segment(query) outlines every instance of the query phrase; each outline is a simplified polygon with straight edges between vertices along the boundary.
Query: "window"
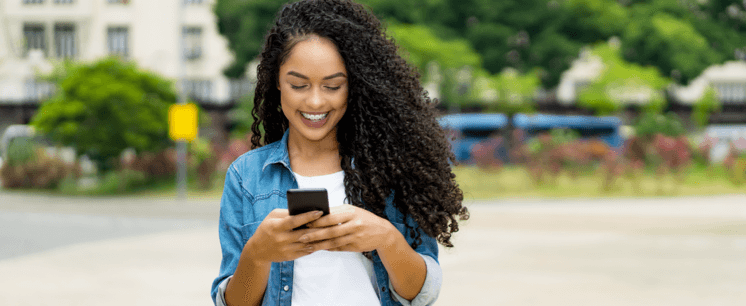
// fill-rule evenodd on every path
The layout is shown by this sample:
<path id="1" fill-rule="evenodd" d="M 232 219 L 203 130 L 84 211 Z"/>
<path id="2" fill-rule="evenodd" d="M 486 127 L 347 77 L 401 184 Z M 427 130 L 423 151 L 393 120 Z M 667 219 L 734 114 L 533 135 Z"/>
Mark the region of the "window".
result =
<path id="1" fill-rule="evenodd" d="M 203 0 L 184 0 L 184 3 L 188 5 L 193 4 L 202 4 L 203 2 Z"/>
<path id="2" fill-rule="evenodd" d="M 131 1 L 127 0 L 107 0 L 109 4 L 127 4 Z"/>
<path id="3" fill-rule="evenodd" d="M 39 102 L 45 100 L 53 95 L 56 89 L 55 84 L 50 82 L 35 80 L 37 79 L 30 79 L 26 81 L 26 100 L 31 101 Z"/>
<path id="4" fill-rule="evenodd" d="M 56 57 L 61 58 L 70 59 L 76 57 L 76 48 L 75 29 L 73 25 L 69 24 L 56 24 L 55 27 L 55 45 Z"/>
<path id="5" fill-rule="evenodd" d="M 24 36 L 26 44 L 26 48 L 25 49 L 27 55 L 30 50 L 41 50 L 46 56 L 46 42 L 45 29 L 43 25 L 35 24 L 25 24 L 24 27 Z"/>
<path id="6" fill-rule="evenodd" d="M 43 4 L 44 1 L 42 0 L 23 0 L 23 4 Z"/>
<path id="7" fill-rule="evenodd" d="M 713 84 L 718 94 L 718 98 L 725 104 L 746 104 L 746 83 L 726 82 L 718 82 Z"/>
<path id="8" fill-rule="evenodd" d="M 183 37 L 184 55 L 186 59 L 191 60 L 195 60 L 200 58 L 202 54 L 201 43 L 202 29 L 198 27 L 183 27 Z"/>
<path id="9" fill-rule="evenodd" d="M 54 3 L 57 4 L 72 4 L 73 2 L 73 0 L 54 0 Z"/>
<path id="10" fill-rule="evenodd" d="M 183 80 L 184 88 L 184 93 L 189 97 L 195 100 L 204 101 L 210 101 L 211 98 L 212 82 L 208 80 L 185 79 Z"/>
<path id="11" fill-rule="evenodd" d="M 109 27 L 108 30 L 107 42 L 108 46 L 109 54 L 113 55 L 117 55 L 125 57 L 129 55 L 128 31 L 128 27 Z"/>

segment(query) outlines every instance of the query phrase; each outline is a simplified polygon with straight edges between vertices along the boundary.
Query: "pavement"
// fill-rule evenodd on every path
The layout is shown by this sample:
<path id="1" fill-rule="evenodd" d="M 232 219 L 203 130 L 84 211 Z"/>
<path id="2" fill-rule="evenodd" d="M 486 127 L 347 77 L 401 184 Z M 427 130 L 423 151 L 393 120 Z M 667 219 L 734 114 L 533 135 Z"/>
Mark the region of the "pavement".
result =
<path id="1" fill-rule="evenodd" d="M 744 305 L 746 296 L 746 194 L 710 197 L 625 199 L 467 201 L 472 216 L 453 237 L 454 248 L 442 249 L 439 258 L 445 274 L 438 305 Z M 212 305 L 209 295 L 210 284 L 218 270 L 220 251 L 217 235 L 218 199 L 206 198 L 178 202 L 172 199 L 112 198 L 72 198 L 0 192 L 0 305 Z"/>

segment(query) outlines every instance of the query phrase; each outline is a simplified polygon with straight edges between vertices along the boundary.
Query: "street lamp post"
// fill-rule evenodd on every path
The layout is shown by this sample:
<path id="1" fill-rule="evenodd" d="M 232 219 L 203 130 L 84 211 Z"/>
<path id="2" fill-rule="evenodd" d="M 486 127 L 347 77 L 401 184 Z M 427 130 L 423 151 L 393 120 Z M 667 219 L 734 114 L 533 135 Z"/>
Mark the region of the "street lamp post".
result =
<path id="1" fill-rule="evenodd" d="M 185 55 L 185 43 L 183 37 L 183 13 L 185 4 L 185 0 L 175 0 L 177 3 L 177 25 L 178 27 L 177 36 L 179 40 L 178 61 L 178 81 L 179 85 L 178 104 L 186 104 L 186 99 L 184 75 Z M 186 200 L 187 184 L 187 167 L 186 162 L 187 156 L 187 147 L 186 140 L 181 139 L 176 141 L 177 147 L 177 200 Z"/>

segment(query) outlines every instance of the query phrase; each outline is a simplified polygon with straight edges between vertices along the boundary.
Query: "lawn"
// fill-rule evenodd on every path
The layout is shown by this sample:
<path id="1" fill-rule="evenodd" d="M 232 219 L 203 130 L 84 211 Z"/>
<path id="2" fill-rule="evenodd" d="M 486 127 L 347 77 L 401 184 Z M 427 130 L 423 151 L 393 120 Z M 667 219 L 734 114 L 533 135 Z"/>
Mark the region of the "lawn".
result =
<path id="1" fill-rule="evenodd" d="M 456 166 L 454 170 L 456 179 L 464 193 L 465 199 L 470 200 L 506 198 L 558 198 L 609 197 L 645 197 L 711 195 L 746 193 L 746 185 L 735 185 L 728 179 L 724 169 L 720 167 L 707 168 L 701 167 L 697 168 L 693 167 L 680 176 L 666 175 L 662 179 L 658 177 L 651 171 L 640 175 L 637 179 L 633 180 L 623 176 L 616 179 L 612 187 L 607 191 L 602 187 L 603 178 L 601 174 L 591 171 L 574 179 L 565 174 L 561 175 L 552 183 L 537 184 L 532 181 L 526 170 L 522 167 L 506 167 L 498 171 L 486 171 L 473 166 Z"/>

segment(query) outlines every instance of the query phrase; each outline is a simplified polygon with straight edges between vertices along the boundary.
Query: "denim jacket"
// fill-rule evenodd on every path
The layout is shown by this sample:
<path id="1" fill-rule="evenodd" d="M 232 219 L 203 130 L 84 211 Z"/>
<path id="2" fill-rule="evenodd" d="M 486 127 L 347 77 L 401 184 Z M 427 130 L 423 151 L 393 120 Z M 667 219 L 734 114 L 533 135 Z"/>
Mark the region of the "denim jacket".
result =
<path id="1" fill-rule="evenodd" d="M 287 147 L 288 133 L 287 130 L 281 140 L 245 153 L 232 163 L 228 170 L 220 206 L 219 235 L 222 252 L 222 259 L 219 274 L 212 284 L 211 296 L 216 305 L 225 305 L 224 293 L 228 280 L 235 271 L 244 246 L 267 215 L 275 208 L 287 209 L 286 190 L 298 187 L 298 185 L 291 171 Z M 405 221 L 403 216 L 394 206 L 392 196 L 386 202 L 385 213 L 389 220 L 402 234 L 411 245 L 412 239 L 403 222 L 408 223 L 411 227 L 420 231 L 422 243 L 414 250 L 423 257 L 427 267 L 427 274 L 425 282 L 420 292 L 411 302 L 401 297 L 393 290 L 386 271 L 377 252 L 373 252 L 373 263 L 377 285 L 377 290 L 382 306 L 397 305 L 430 305 L 437 299 L 442 279 L 442 272 L 437 261 L 438 249 L 436 240 L 419 229 L 410 217 Z M 293 261 L 272 263 L 262 305 L 290 305 L 292 296 L 293 274 Z"/>

